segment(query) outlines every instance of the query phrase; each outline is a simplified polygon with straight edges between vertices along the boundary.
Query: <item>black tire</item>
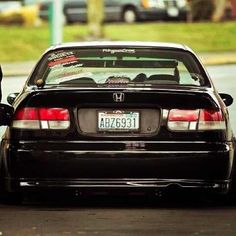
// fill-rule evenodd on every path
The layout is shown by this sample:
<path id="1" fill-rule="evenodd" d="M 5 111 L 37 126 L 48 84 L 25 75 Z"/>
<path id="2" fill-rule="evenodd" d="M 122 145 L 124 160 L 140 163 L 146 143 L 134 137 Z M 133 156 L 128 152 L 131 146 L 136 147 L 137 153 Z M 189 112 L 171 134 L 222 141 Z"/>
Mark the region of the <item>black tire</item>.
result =
<path id="1" fill-rule="evenodd" d="M 4 204 L 11 205 L 18 205 L 22 203 L 22 198 L 23 200 L 22 194 L 17 192 L 8 192 L 7 193 L 4 179 L 5 177 L 5 172 L 2 164 L 0 162 L 0 202 Z"/>
<path id="2" fill-rule="evenodd" d="M 2 204 L 11 205 L 21 205 L 21 204 L 23 200 L 23 198 L 21 194 L 17 192 L 18 193 L 11 193 L 5 192 L 1 198 L 1 202 Z"/>
<path id="3" fill-rule="evenodd" d="M 235 147 L 234 154 L 235 152 L 234 157 L 234 159 L 232 169 L 231 176 L 231 180 L 228 194 L 228 198 L 232 201 L 236 202 L 236 149 Z M 235 144 L 235 139 L 234 142 Z"/>
<path id="4" fill-rule="evenodd" d="M 4 174 L 3 163 L 2 164 L 1 155 L 1 150 L 0 152 L 0 200 L 1 198 L 1 197 L 5 191 Z M 1 149 L 2 151 L 2 147 L 0 147 Z"/>
<path id="5" fill-rule="evenodd" d="M 235 170 L 232 174 L 230 186 L 229 192 L 228 192 L 227 196 L 230 201 L 236 202 L 236 177 Z"/>
<path id="6" fill-rule="evenodd" d="M 131 23 L 129 24 L 136 22 L 138 19 L 137 14 L 134 8 L 132 7 L 127 7 L 129 8 L 125 8 L 122 15 L 122 20 L 127 23 Z"/>

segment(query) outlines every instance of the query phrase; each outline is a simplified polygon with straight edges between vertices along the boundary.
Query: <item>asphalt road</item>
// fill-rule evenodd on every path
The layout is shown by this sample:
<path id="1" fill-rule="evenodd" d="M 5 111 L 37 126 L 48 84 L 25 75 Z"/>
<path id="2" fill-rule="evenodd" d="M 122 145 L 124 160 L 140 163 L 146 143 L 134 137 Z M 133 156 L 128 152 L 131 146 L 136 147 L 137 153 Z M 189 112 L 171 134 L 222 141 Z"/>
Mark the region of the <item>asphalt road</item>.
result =
<path id="1" fill-rule="evenodd" d="M 35 196 L 25 201 L 22 206 L 14 206 L 0 205 L 0 235 L 38 236 L 76 235 L 128 235 L 146 235 L 182 236 L 188 235 L 195 236 L 199 235 L 216 236 L 236 236 L 236 201 L 228 201 L 208 198 L 200 194 L 186 195 L 178 195 L 171 194 L 167 196 L 152 198 L 146 196 L 104 197 L 95 196 L 86 198 L 81 198 L 71 194 L 64 195 L 52 194 L 49 196 Z M 236 98 L 236 65 L 227 65 L 229 66 L 211 67 L 208 68 L 211 76 L 219 92 L 229 93 Z M 8 93 L 19 91 L 26 78 L 5 78 L 3 81 L 3 99 L 4 101 Z M 229 108 L 233 128 L 236 133 L 236 103 Z"/>

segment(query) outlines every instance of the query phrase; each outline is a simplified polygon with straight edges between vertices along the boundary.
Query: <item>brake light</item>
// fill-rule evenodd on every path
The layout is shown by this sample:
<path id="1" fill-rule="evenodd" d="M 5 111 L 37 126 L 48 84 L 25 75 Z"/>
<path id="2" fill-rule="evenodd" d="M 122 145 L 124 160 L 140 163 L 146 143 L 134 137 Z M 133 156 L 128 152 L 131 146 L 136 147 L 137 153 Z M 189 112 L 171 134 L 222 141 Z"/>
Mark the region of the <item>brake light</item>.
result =
<path id="1" fill-rule="evenodd" d="M 197 121 L 199 116 L 199 110 L 182 110 L 174 109 L 170 111 L 169 117 L 169 121 Z"/>
<path id="2" fill-rule="evenodd" d="M 174 109 L 169 111 L 168 124 L 169 129 L 179 131 L 192 130 L 196 130 L 198 118 L 199 118 L 199 110 L 186 110 Z"/>
<path id="3" fill-rule="evenodd" d="M 226 129 L 226 126 L 223 115 L 221 111 L 209 110 L 204 110 L 206 109 L 202 110 L 201 109 L 200 115 L 198 129 L 201 130 L 221 130 Z"/>
<path id="4" fill-rule="evenodd" d="M 38 112 L 36 108 L 26 108 L 18 110 L 15 114 L 15 119 L 18 120 L 38 120 Z"/>
<path id="5" fill-rule="evenodd" d="M 219 110 L 200 109 L 190 110 L 173 109 L 169 111 L 168 122 L 168 127 L 170 130 L 179 131 L 204 130 L 222 130 L 226 129 L 226 126 L 224 118 L 222 112 Z"/>
<path id="6" fill-rule="evenodd" d="M 40 120 L 59 120 L 63 121 L 64 119 L 64 121 L 69 120 L 69 113 L 67 109 L 59 108 L 40 108 L 39 111 L 39 116 Z"/>
<path id="7" fill-rule="evenodd" d="M 65 129 L 69 128 L 70 122 L 69 112 L 67 109 L 63 108 L 36 108 L 29 107 L 25 108 L 22 108 L 17 110 L 14 117 L 12 126 L 15 128 L 28 129 Z"/>
<path id="8" fill-rule="evenodd" d="M 201 109 L 200 116 L 200 121 L 222 121 L 224 120 L 222 114 L 222 112 L 213 110 L 209 110 L 203 109 L 202 111 Z"/>

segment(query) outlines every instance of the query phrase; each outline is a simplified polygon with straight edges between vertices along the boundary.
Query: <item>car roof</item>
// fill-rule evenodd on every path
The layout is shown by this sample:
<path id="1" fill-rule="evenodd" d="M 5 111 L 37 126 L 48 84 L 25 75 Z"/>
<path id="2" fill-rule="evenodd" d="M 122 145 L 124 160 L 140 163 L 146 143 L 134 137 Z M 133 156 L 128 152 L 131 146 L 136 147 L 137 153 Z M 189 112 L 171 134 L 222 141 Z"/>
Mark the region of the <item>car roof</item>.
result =
<path id="1" fill-rule="evenodd" d="M 175 43 L 157 42 L 149 42 L 131 41 L 94 41 L 90 42 L 80 42 L 66 43 L 60 44 L 50 47 L 47 51 L 55 50 L 59 49 L 74 48 L 78 47 L 79 48 L 91 48 L 112 47 L 133 47 L 142 48 L 142 47 L 166 49 L 176 49 L 188 51 L 192 51 L 191 49 L 184 45 Z"/>

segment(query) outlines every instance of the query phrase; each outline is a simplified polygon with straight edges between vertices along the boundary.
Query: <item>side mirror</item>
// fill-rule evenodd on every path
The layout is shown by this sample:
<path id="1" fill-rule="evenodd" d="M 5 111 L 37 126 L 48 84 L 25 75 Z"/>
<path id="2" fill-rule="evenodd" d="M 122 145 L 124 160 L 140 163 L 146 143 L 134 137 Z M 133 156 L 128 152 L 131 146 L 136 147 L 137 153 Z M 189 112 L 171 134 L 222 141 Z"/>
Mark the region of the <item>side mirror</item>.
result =
<path id="1" fill-rule="evenodd" d="M 221 93 L 219 94 L 226 106 L 230 106 L 233 102 L 233 97 L 232 96 L 228 94 Z"/>
<path id="2" fill-rule="evenodd" d="M 13 104 L 16 98 L 19 94 L 20 93 L 12 93 L 10 94 L 9 94 L 7 98 L 7 102 L 11 105 Z"/>
<path id="3" fill-rule="evenodd" d="M 13 116 L 14 110 L 15 109 L 11 106 L 4 104 L 0 104 L 0 126 L 9 125 Z"/>

